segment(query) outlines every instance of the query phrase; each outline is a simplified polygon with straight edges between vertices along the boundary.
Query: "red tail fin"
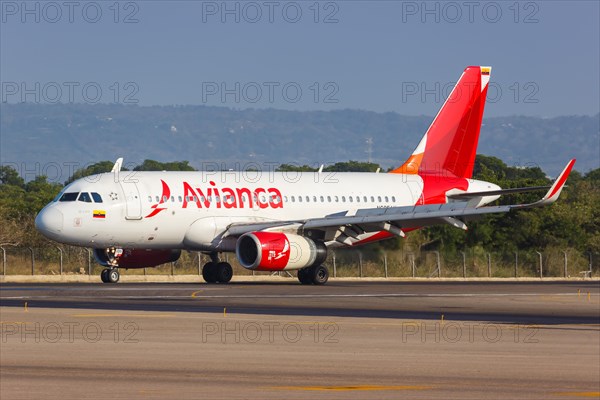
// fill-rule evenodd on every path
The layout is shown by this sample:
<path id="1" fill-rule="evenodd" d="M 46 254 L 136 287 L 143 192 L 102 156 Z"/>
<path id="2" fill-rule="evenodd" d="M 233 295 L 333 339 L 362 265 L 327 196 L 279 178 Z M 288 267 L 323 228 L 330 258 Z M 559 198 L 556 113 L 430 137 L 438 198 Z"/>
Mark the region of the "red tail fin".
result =
<path id="1" fill-rule="evenodd" d="M 440 110 L 416 149 L 404 165 L 392 171 L 392 173 L 417 174 L 444 174 L 462 178 L 471 178 L 474 164 L 490 75 L 491 67 L 470 66 L 465 69 L 450 95 Z"/>

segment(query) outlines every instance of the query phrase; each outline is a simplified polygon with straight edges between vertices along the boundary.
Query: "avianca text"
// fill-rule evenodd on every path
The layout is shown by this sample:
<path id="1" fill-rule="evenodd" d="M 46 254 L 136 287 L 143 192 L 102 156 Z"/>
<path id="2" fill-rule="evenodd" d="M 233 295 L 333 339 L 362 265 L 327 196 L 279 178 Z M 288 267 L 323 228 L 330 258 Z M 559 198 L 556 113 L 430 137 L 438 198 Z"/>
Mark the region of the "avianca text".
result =
<path id="1" fill-rule="evenodd" d="M 183 182 L 183 203 L 182 207 L 186 208 L 190 205 L 194 204 L 199 208 L 224 208 L 228 209 L 247 208 L 252 208 L 257 207 L 262 209 L 271 208 L 275 209 L 284 207 L 280 190 L 276 188 L 256 188 L 252 190 L 248 188 L 231 188 L 227 187 L 221 188 L 216 187 L 214 180 L 209 182 L 210 187 L 204 189 L 199 187 L 194 188 L 187 182 Z"/>

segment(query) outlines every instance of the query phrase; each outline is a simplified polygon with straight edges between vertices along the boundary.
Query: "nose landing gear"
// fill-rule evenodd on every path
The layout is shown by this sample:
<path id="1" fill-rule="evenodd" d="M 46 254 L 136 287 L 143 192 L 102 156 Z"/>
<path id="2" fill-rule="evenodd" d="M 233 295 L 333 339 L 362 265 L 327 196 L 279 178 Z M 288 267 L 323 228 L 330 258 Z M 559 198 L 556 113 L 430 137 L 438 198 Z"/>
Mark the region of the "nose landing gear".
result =
<path id="1" fill-rule="evenodd" d="M 106 259 L 108 264 L 109 268 L 104 269 L 101 274 L 101 279 L 103 283 L 116 283 L 119 281 L 120 275 L 117 268 L 119 264 L 119 259 L 123 254 L 123 249 L 119 248 L 111 247 L 105 250 Z"/>
<path id="2" fill-rule="evenodd" d="M 119 281 L 120 275 L 117 269 L 115 268 L 107 268 L 102 271 L 101 275 L 101 279 L 103 283 L 116 283 Z"/>

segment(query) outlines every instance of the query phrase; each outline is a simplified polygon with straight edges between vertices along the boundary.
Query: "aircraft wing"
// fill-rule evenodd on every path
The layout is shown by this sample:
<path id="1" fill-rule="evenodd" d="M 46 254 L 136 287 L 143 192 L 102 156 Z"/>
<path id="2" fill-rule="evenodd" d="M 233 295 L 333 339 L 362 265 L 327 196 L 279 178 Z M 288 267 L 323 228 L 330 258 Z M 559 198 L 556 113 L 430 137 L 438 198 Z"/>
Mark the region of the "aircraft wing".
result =
<path id="1" fill-rule="evenodd" d="M 368 232 L 386 231 L 399 236 L 404 236 L 403 230 L 410 228 L 416 228 L 445 223 L 463 229 L 467 228 L 465 222 L 487 214 L 508 212 L 512 210 L 540 207 L 554 203 L 558 198 L 576 160 L 571 160 L 558 177 L 542 199 L 533 203 L 497 206 L 474 207 L 470 201 L 454 201 L 449 203 L 428 205 L 420 205 L 399 207 L 362 209 L 344 212 L 320 218 L 292 221 L 277 221 L 260 223 L 240 224 L 233 224 L 227 229 L 226 236 L 238 236 L 249 232 L 265 230 L 321 230 L 338 229 L 353 236 Z M 473 195 L 490 195 L 490 193 L 482 192 Z M 514 193 L 513 189 L 508 189 L 505 194 Z M 494 195 L 501 194 L 500 191 L 493 191 Z M 473 194 L 464 200 L 471 199 Z"/>

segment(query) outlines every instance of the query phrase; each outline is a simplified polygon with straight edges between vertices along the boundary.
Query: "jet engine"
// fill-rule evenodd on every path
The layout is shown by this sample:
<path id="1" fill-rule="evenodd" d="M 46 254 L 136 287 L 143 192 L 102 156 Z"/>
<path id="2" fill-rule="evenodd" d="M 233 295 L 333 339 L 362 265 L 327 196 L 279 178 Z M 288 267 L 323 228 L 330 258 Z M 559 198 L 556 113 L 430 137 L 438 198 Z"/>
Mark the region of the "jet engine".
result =
<path id="1" fill-rule="evenodd" d="M 181 254 L 181 250 L 176 250 L 168 249 L 164 250 L 148 249 L 131 249 L 110 248 L 106 249 L 94 249 L 94 255 L 97 262 L 101 265 L 107 267 L 115 267 L 127 269 L 153 267 L 165 263 L 177 261 Z"/>
<path id="2" fill-rule="evenodd" d="M 322 242 L 316 242 L 300 235 L 275 232 L 251 232 L 243 235 L 237 240 L 236 247 L 236 255 L 241 265 L 246 268 L 252 270 L 276 271 L 283 270 L 296 270 L 315 265 L 319 265 L 327 258 L 327 250 L 325 246 Z"/>

